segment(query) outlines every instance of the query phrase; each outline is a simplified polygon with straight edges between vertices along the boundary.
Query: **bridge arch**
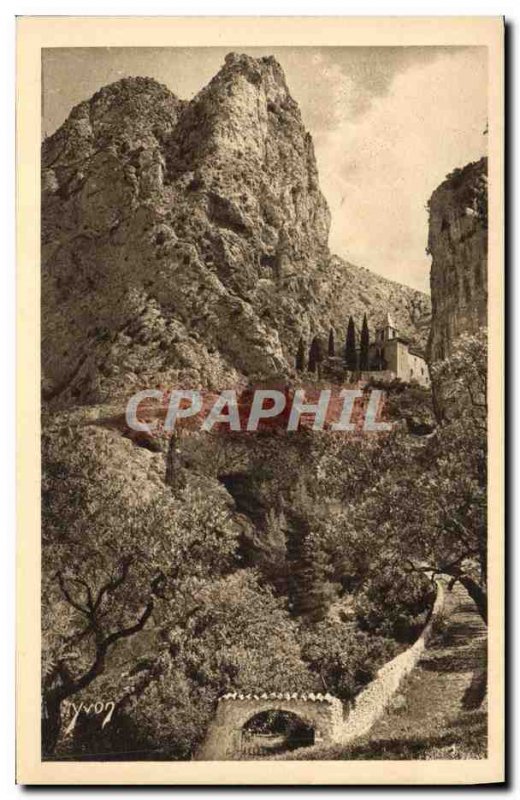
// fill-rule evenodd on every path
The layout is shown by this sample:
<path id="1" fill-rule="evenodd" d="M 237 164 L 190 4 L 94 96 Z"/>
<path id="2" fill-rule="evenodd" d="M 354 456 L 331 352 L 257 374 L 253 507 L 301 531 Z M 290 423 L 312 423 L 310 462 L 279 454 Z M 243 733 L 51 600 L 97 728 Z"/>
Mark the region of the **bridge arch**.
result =
<path id="1" fill-rule="evenodd" d="M 272 755 L 278 752 L 296 749 L 313 745 L 315 741 L 315 730 L 313 722 L 309 719 L 305 720 L 301 715 L 292 711 L 278 709 L 256 712 L 241 728 L 240 756 L 260 756 Z"/>
<path id="2" fill-rule="evenodd" d="M 339 700 L 328 695 L 274 694 L 266 695 L 226 695 L 219 700 L 215 716 L 208 730 L 206 738 L 196 756 L 198 760 L 230 760 L 243 757 L 244 745 L 244 729 L 251 720 L 268 711 L 285 712 L 299 719 L 308 728 L 314 732 L 314 742 L 322 742 L 333 741 L 342 723 L 343 717 L 343 707 Z"/>

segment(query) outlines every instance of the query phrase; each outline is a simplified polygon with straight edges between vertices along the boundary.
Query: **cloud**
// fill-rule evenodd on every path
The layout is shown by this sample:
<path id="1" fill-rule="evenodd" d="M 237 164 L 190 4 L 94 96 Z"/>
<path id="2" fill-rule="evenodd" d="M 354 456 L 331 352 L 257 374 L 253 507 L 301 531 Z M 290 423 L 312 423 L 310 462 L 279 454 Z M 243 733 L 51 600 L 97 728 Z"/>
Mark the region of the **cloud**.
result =
<path id="1" fill-rule="evenodd" d="M 425 205 L 433 190 L 453 168 L 477 159 L 485 152 L 486 138 L 482 135 L 485 125 L 487 102 L 485 87 L 487 83 L 486 62 L 482 52 L 473 50 L 439 55 L 434 59 L 401 59 L 395 67 L 391 84 L 385 87 L 376 80 L 377 92 L 366 89 L 368 104 L 363 113 L 353 117 L 351 108 L 346 104 L 334 127 L 320 130 L 316 137 L 316 148 L 322 188 L 332 211 L 331 249 L 388 277 L 428 291 L 430 259 L 425 253 L 428 221 Z"/>
<path id="2" fill-rule="evenodd" d="M 277 54 L 288 75 L 289 86 L 297 92 L 305 121 L 315 133 L 340 125 L 347 117 L 354 123 L 369 112 L 374 102 L 388 95 L 397 76 L 419 67 L 430 64 L 440 59 L 455 58 L 462 53 L 484 58 L 486 48 L 470 47 L 448 47 L 430 46 L 426 47 L 346 47 L 315 48 L 313 56 L 302 63 L 299 58 L 298 75 L 291 67 L 290 60 L 279 50 Z"/>

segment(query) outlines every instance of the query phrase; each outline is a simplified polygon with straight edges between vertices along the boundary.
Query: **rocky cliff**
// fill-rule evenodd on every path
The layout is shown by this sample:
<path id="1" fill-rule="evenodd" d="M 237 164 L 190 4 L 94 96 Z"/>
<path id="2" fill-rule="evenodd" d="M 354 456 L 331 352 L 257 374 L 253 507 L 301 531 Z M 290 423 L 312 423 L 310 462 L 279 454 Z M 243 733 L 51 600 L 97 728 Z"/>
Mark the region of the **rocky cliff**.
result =
<path id="1" fill-rule="evenodd" d="M 388 310 L 404 333 L 424 345 L 430 316 L 427 296 L 384 279 L 330 255 L 328 247 L 329 211 L 319 187 L 313 144 L 287 86 L 282 69 L 274 59 L 229 54 L 222 69 L 190 103 L 178 99 L 169 89 L 148 78 L 127 78 L 101 89 L 89 100 L 75 107 L 62 127 L 42 145 L 42 349 L 43 397 L 51 405 L 95 404 L 128 396 L 141 387 L 177 384 L 218 388 L 242 378 L 291 374 L 298 341 L 335 327 L 339 338 L 343 338 L 349 313 L 361 318 L 365 310 L 373 327 Z"/>
<path id="2" fill-rule="evenodd" d="M 434 192 L 430 201 L 429 251 L 432 256 L 431 280 L 432 320 L 429 344 L 430 359 L 434 362 L 449 355 L 454 341 L 461 333 L 473 333 L 487 324 L 487 158 L 481 160 L 454 171 Z"/>

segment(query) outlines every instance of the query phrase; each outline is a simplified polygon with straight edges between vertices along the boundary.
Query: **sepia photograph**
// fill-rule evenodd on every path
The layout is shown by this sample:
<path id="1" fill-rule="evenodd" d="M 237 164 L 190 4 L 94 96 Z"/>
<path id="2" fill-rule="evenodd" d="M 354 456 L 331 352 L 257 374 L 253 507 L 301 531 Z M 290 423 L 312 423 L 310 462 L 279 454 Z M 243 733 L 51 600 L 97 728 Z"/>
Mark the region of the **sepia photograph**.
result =
<path id="1" fill-rule="evenodd" d="M 257 784 L 297 763 L 364 767 L 366 783 L 377 762 L 446 767 L 456 783 L 493 759 L 498 781 L 503 745 L 490 731 L 491 709 L 501 730 L 501 485 L 493 484 L 497 504 L 491 510 L 490 481 L 500 479 L 500 403 L 489 392 L 501 390 L 501 259 L 500 87 L 501 20 L 490 17 L 483 30 L 495 44 L 493 53 L 481 35 L 424 37 L 437 23 L 424 19 L 416 39 L 331 42 L 267 42 L 180 44 L 91 44 L 89 39 L 35 48 L 40 76 L 39 219 L 32 220 L 38 247 L 37 354 L 40 375 L 35 496 L 38 602 L 40 711 L 38 733 L 41 765 L 66 776 L 69 766 L 118 770 L 120 761 L 207 769 L 224 762 L 216 784 L 244 762 L 259 762 Z M 498 642 L 489 673 L 490 641 Z"/>

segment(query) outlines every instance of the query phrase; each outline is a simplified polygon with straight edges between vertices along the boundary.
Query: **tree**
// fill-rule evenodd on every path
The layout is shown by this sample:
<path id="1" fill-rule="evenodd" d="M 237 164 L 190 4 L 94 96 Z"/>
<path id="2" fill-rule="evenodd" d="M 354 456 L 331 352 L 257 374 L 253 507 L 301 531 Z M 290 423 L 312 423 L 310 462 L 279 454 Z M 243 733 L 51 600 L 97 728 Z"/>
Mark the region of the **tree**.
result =
<path id="1" fill-rule="evenodd" d="M 385 564 L 383 559 L 377 570 L 372 570 L 365 580 L 355 599 L 356 619 L 360 628 L 369 633 L 388 637 L 401 642 L 412 642 L 417 638 L 425 624 L 427 614 L 434 602 L 436 593 L 435 588 L 428 576 L 421 572 L 409 572 L 403 564 L 389 562 Z"/>
<path id="2" fill-rule="evenodd" d="M 320 339 L 316 335 L 312 340 L 309 352 L 309 371 L 315 373 L 319 372 L 319 367 L 322 361 L 322 351 Z"/>
<path id="3" fill-rule="evenodd" d="M 364 313 L 360 343 L 360 353 L 359 368 L 361 371 L 365 371 L 369 370 L 369 332 L 366 313 Z"/>
<path id="4" fill-rule="evenodd" d="M 305 346 L 304 342 L 303 337 L 300 337 L 297 353 L 296 360 L 296 370 L 299 372 L 303 372 L 305 369 Z"/>
<path id="5" fill-rule="evenodd" d="M 356 338 L 355 324 L 351 315 L 348 324 L 346 340 L 345 355 L 346 368 L 351 371 L 355 371 L 357 368 Z"/>
<path id="6" fill-rule="evenodd" d="M 313 509 L 309 506 L 309 498 L 305 495 L 296 501 L 297 508 L 293 507 L 287 515 L 288 596 L 290 609 L 293 615 L 303 617 L 309 621 L 317 621 L 324 618 L 332 601 L 336 595 L 338 587 L 331 582 L 332 567 L 322 545 L 320 536 L 313 529 L 316 519 Z"/>
<path id="7" fill-rule="evenodd" d="M 367 548 L 371 539 L 389 565 L 396 565 L 410 573 L 444 574 L 463 584 L 483 619 L 487 623 L 487 490 L 486 377 L 487 355 L 485 333 L 474 336 L 463 336 L 454 347 L 453 355 L 439 368 L 437 376 L 447 388 L 451 403 L 456 404 L 457 414 L 439 424 L 435 432 L 420 444 L 398 430 L 386 439 L 386 447 L 393 453 L 394 461 L 391 469 L 383 472 L 377 484 L 348 509 L 352 522 L 367 538 Z"/>
<path id="8" fill-rule="evenodd" d="M 463 334 L 455 342 L 451 354 L 445 359 L 430 365 L 436 414 L 441 422 L 459 419 L 464 414 L 469 414 L 475 425 L 484 433 L 487 422 L 487 332 L 482 330 L 477 335 Z"/>
<path id="9" fill-rule="evenodd" d="M 42 751 L 47 758 L 53 755 L 60 734 L 63 702 L 79 694 L 111 670 L 126 640 L 139 638 L 140 633 L 157 625 L 161 603 L 175 603 L 177 585 L 188 576 L 217 575 L 229 569 L 234 562 L 238 531 L 231 521 L 227 504 L 210 493 L 186 489 L 175 497 L 168 487 L 139 485 L 101 465 L 101 442 L 94 440 L 89 449 L 86 445 L 91 439 L 84 430 L 65 429 L 59 437 L 46 433 L 43 438 L 42 513 Z"/>
<path id="10" fill-rule="evenodd" d="M 186 484 L 186 474 L 184 468 L 181 450 L 181 436 L 179 431 L 174 430 L 171 435 L 169 440 L 166 460 L 165 481 L 167 485 L 177 489 L 182 489 Z"/>
<path id="11" fill-rule="evenodd" d="M 185 579 L 177 588 L 175 602 L 162 604 L 157 634 L 144 658 L 139 659 L 130 674 L 137 673 L 142 662 L 140 685 L 119 703 L 114 718 L 123 727 L 123 740 L 117 727 L 108 726 L 103 732 L 97 728 L 75 744 L 76 752 L 111 753 L 135 751 L 147 758 L 189 759 L 202 740 L 213 715 L 218 698 L 227 692 L 236 691 L 243 693 L 319 691 L 319 682 L 301 658 L 297 624 L 290 617 L 285 602 L 260 580 L 255 570 L 241 569 L 223 576 Z M 137 678 L 125 676 L 125 684 Z M 120 696 L 122 686 L 115 684 Z"/>
<path id="12" fill-rule="evenodd" d="M 396 654 L 397 646 L 392 640 L 354 630 L 344 623 L 327 618 L 302 630 L 302 657 L 312 672 L 318 675 L 321 683 L 320 690 L 332 694 L 345 702 L 353 700 L 358 692 L 375 677 L 377 669 Z"/>
<path id="13" fill-rule="evenodd" d="M 134 621 L 127 625 L 121 624 L 109 633 L 105 627 L 103 618 L 106 613 L 105 606 L 110 604 L 112 595 L 127 581 L 130 562 L 127 558 L 121 561 L 120 573 L 112 576 L 93 593 L 89 584 L 81 578 L 66 578 L 60 570 L 55 574 L 64 599 L 84 620 L 83 629 L 69 636 L 69 644 L 79 644 L 86 636 L 93 642 L 93 655 L 85 668 L 72 670 L 65 657 L 61 657 L 56 663 L 47 663 L 50 668 L 44 675 L 43 688 L 42 745 L 43 754 L 48 756 L 53 753 L 59 735 L 61 722 L 61 705 L 63 701 L 77 694 L 87 687 L 105 670 L 108 656 L 118 641 L 131 637 L 143 630 L 154 609 L 154 595 L 159 591 L 161 576 L 157 576 L 151 581 L 145 607 L 134 617 Z M 80 594 L 73 594 L 72 585 L 80 586 Z"/>
<path id="14" fill-rule="evenodd" d="M 328 345 L 328 356 L 332 358 L 335 356 L 335 350 L 334 331 L 332 327 L 331 327 L 329 332 Z"/>
<path id="15" fill-rule="evenodd" d="M 186 583 L 183 600 L 191 609 L 189 617 L 183 612 L 177 619 L 172 616 L 169 638 L 177 642 L 176 653 L 189 662 L 192 668 L 204 673 L 203 686 L 214 685 L 216 695 L 235 689 L 241 691 L 288 691 L 293 685 L 300 689 L 309 684 L 309 677 L 300 659 L 300 650 L 296 635 L 297 627 L 288 612 L 284 598 L 277 598 L 271 588 L 262 584 L 256 571 L 251 569 L 243 569 L 215 580 Z M 182 627 L 179 640 L 180 623 Z"/>
<path id="16" fill-rule="evenodd" d="M 317 508 L 326 501 L 342 502 L 341 512 L 328 511 L 328 518 L 319 530 L 321 546 L 329 555 L 334 571 L 330 579 L 357 595 L 361 603 L 359 616 L 370 629 L 400 635 L 413 628 L 417 610 L 431 591 L 428 585 L 432 575 L 446 575 L 466 588 L 485 622 L 487 618 L 487 491 L 486 414 L 487 358 L 485 334 L 460 337 L 449 359 L 436 367 L 436 376 L 442 386 L 448 409 L 447 417 L 426 437 L 411 437 L 401 425 L 383 437 L 343 440 L 340 436 L 333 442 L 314 441 L 309 461 L 317 467 L 316 481 L 307 483 L 313 493 L 310 504 Z M 395 604 L 389 589 L 387 604 L 377 584 L 378 576 L 390 576 L 388 586 L 402 584 L 403 603 L 398 618 L 389 613 Z"/>

